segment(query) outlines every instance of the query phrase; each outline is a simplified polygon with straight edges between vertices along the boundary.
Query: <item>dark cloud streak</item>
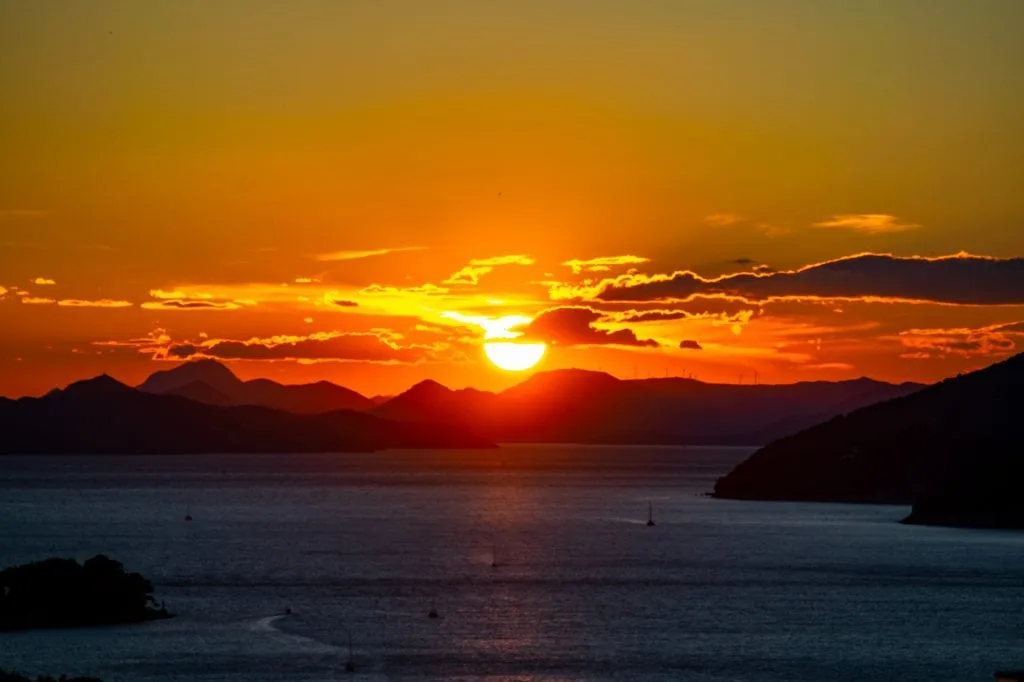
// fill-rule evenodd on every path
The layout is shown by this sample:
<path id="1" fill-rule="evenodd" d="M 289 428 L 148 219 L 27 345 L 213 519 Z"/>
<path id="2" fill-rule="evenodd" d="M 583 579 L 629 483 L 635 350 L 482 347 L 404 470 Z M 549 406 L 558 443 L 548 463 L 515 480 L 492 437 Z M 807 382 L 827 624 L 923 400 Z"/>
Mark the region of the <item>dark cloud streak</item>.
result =
<path id="1" fill-rule="evenodd" d="M 1024 258 L 1001 259 L 963 254 L 939 258 L 901 257 L 885 254 L 862 254 L 811 265 L 797 270 L 766 273 L 741 273 L 708 279 L 689 271 L 680 271 L 667 276 L 647 276 L 622 277 L 607 281 L 596 297 L 600 300 L 617 301 L 679 300 L 702 294 L 720 294 L 760 301 L 776 298 L 799 297 L 834 299 L 878 299 L 943 303 L 965 305 L 1003 305 L 1024 304 Z"/>
<path id="2" fill-rule="evenodd" d="M 631 329 L 607 330 L 595 328 L 591 326 L 602 319 L 602 313 L 586 307 L 561 307 L 547 310 L 538 315 L 524 330 L 527 337 L 542 340 L 555 345 L 571 346 L 576 345 L 612 345 L 646 347 L 658 347 L 658 342 L 652 339 L 639 339 Z"/>

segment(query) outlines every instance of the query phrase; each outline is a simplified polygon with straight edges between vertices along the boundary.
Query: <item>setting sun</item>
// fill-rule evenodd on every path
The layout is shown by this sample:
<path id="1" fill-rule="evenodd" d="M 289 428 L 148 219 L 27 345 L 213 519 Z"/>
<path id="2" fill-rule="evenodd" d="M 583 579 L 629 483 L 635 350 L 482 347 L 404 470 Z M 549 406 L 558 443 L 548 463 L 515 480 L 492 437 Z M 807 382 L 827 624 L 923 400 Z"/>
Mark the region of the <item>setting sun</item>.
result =
<path id="1" fill-rule="evenodd" d="M 484 346 L 484 351 L 489 360 L 495 365 L 501 369 L 509 371 L 520 371 L 528 369 L 536 365 L 544 355 L 546 348 L 544 343 L 490 342 L 486 342 Z"/>

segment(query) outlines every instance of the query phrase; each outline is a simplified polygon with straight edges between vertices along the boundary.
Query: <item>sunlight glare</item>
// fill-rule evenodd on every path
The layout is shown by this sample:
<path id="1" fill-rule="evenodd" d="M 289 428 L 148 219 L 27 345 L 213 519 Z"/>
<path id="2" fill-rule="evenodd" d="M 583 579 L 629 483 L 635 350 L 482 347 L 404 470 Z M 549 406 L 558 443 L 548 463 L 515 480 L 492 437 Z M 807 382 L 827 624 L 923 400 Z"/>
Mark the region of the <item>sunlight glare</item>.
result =
<path id="1" fill-rule="evenodd" d="M 540 361 L 547 349 L 544 343 L 490 342 L 485 342 L 484 351 L 489 360 L 499 368 L 509 371 L 521 371 L 531 368 Z"/>

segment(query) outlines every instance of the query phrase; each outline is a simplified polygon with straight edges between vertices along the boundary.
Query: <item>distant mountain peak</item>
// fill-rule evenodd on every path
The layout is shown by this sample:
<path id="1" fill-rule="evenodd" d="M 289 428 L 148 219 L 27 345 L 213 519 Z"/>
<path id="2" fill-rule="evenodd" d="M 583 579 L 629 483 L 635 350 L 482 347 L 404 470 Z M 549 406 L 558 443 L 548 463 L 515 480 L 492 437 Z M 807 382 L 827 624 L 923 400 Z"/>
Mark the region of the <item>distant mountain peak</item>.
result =
<path id="1" fill-rule="evenodd" d="M 431 379 L 426 379 L 414 385 L 401 395 L 417 395 L 421 396 L 442 395 L 447 395 L 453 393 L 450 389 L 436 381 Z"/>
<path id="2" fill-rule="evenodd" d="M 566 390 L 598 390 L 608 387 L 617 385 L 622 382 L 613 376 L 604 372 L 579 369 L 560 369 L 537 373 L 509 389 L 504 393 L 528 393 L 533 391 Z"/>
<path id="3" fill-rule="evenodd" d="M 58 393 L 66 395 L 90 395 L 103 396 L 134 391 L 131 387 L 105 373 L 93 378 L 74 382 L 61 390 L 54 391 L 52 394 Z"/>
<path id="4" fill-rule="evenodd" d="M 242 382 L 228 367 L 218 361 L 211 359 L 199 359 L 186 362 L 169 369 L 157 371 L 148 377 L 138 388 L 144 392 L 157 393 L 167 393 L 196 382 L 201 382 L 218 391 L 229 394 Z"/>

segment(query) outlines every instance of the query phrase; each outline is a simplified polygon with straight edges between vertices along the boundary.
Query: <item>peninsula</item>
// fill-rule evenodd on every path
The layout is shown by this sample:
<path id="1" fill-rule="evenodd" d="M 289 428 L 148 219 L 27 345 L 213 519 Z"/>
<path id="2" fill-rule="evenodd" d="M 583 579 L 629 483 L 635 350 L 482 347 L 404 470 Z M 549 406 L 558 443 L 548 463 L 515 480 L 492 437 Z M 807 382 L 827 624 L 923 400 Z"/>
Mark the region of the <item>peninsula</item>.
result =
<path id="1" fill-rule="evenodd" d="M 981 370 L 951 378 L 912 394 L 851 412 L 761 448 L 715 484 L 714 497 L 737 499 L 913 504 L 907 523 L 994 528 L 1024 528 L 1024 508 L 1019 495 L 1024 472 L 1018 446 L 1024 436 L 1024 423 L 1017 408 L 1024 385 L 1024 353 Z"/>

